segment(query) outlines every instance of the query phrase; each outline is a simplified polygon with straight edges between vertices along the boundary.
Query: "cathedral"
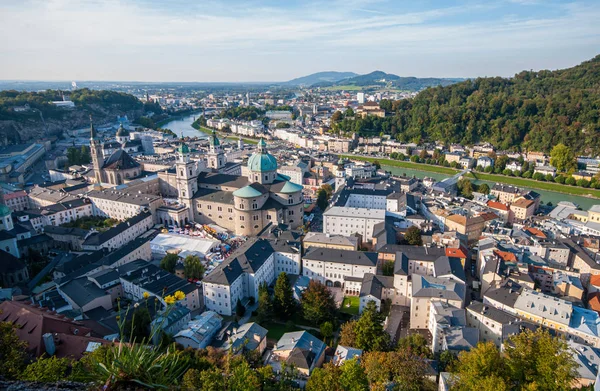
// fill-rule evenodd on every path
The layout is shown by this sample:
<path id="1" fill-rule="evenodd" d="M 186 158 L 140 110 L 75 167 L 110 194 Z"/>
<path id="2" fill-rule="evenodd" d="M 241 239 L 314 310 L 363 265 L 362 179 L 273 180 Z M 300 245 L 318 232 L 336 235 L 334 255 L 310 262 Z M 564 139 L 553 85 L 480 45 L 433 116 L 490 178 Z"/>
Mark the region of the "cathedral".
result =
<path id="1" fill-rule="evenodd" d="M 214 131 L 209 140 L 210 144 L 207 160 L 207 171 L 198 172 L 196 163 L 190 160 L 188 147 L 183 141 L 178 150 L 178 158 L 175 166 L 177 178 L 178 200 L 189 208 L 189 219 L 201 224 L 214 223 L 239 235 L 256 235 L 270 224 L 284 224 L 297 229 L 303 222 L 303 203 L 302 186 L 291 182 L 285 177 L 277 173 L 277 159 L 268 153 L 266 143 L 262 138 L 257 149 L 247 161 L 248 176 L 233 175 L 221 172 L 227 161 Z"/>
<path id="2" fill-rule="evenodd" d="M 131 180 L 142 174 L 142 166 L 130 156 L 124 149 L 128 141 L 129 135 L 122 125 L 117 132 L 117 142 L 121 146 L 113 149 L 107 159 L 103 153 L 104 147 L 100 141 L 93 123 L 91 123 L 90 134 L 90 150 L 94 172 L 94 180 L 96 184 L 107 183 L 115 186 L 123 184 L 125 180 Z"/>

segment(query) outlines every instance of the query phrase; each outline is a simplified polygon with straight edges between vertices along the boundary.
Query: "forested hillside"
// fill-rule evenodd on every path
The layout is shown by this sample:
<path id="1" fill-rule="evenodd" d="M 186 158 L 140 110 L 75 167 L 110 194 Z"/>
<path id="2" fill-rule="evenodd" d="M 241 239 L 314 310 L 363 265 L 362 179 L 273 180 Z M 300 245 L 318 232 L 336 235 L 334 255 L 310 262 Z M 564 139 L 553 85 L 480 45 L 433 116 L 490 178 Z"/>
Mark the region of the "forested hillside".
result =
<path id="1" fill-rule="evenodd" d="M 511 78 L 481 78 L 465 81 L 444 87 L 429 88 L 418 94 L 414 99 L 397 101 L 382 101 L 381 106 L 389 113 L 387 118 L 369 118 L 353 120 L 350 116 L 336 123 L 333 128 L 344 132 L 355 131 L 363 134 L 384 132 L 392 135 L 400 141 L 432 141 L 439 140 L 449 143 L 472 144 L 479 141 L 489 141 L 501 149 L 521 150 L 525 149 L 549 151 L 555 144 L 562 143 L 572 147 L 579 153 L 600 153 L 600 55 L 573 68 L 555 71 L 524 71 Z"/>
<path id="2" fill-rule="evenodd" d="M 71 109 L 57 107 L 50 102 L 62 100 L 62 91 L 50 90 L 35 92 L 27 92 L 11 90 L 5 91 L 0 91 L 0 143 L 16 143 L 40 137 L 45 133 L 45 123 L 50 134 L 61 132 L 65 129 L 72 129 L 89 124 L 89 114 L 93 115 L 95 121 L 100 124 L 109 121 L 115 121 L 117 115 L 127 115 L 132 119 L 142 114 L 143 110 L 143 103 L 132 95 L 108 90 L 92 90 L 85 88 L 64 93 L 68 98 L 75 103 L 75 108 Z"/>

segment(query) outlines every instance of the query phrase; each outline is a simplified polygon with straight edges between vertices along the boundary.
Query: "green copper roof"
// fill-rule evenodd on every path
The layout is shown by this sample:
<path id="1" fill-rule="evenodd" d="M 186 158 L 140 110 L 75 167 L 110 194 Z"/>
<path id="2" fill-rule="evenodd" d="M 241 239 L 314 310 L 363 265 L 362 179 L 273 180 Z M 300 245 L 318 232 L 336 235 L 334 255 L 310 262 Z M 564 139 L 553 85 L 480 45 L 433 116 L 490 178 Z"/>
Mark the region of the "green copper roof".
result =
<path id="1" fill-rule="evenodd" d="M 243 187 L 233 192 L 233 195 L 237 197 L 246 198 L 252 198 L 257 197 L 262 195 L 262 193 L 254 188 L 248 185 L 248 186 Z"/>
<path id="2" fill-rule="evenodd" d="M 209 141 L 211 146 L 218 146 L 220 145 L 220 141 L 217 136 L 215 131 L 213 130 L 212 134 Z"/>
<path id="3" fill-rule="evenodd" d="M 302 186 L 289 181 L 287 181 L 283 187 L 278 192 L 278 193 L 289 194 L 298 192 L 303 190 Z"/>
<path id="4" fill-rule="evenodd" d="M 190 152 L 189 148 L 186 143 L 182 142 L 182 143 L 178 149 L 179 153 L 186 154 Z"/>
<path id="5" fill-rule="evenodd" d="M 5 205 L 4 204 L 0 204 L 0 216 L 5 217 L 3 216 L 7 216 L 11 214 L 11 210 Z"/>
<path id="6" fill-rule="evenodd" d="M 262 153 L 260 152 L 256 152 L 249 158 L 247 167 L 251 172 L 277 171 L 277 161 L 275 157 L 267 152 Z"/>

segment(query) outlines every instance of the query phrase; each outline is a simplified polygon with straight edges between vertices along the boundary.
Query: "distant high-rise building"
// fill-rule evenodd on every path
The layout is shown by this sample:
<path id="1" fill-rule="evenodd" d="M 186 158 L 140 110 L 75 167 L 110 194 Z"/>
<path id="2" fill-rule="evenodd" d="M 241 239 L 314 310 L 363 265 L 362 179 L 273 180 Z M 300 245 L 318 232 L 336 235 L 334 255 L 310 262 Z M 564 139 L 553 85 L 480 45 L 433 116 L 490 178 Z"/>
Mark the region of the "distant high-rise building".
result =
<path id="1" fill-rule="evenodd" d="M 246 96 L 246 105 L 249 106 L 250 106 L 250 103 L 249 94 L 247 91 Z"/>
<path id="2" fill-rule="evenodd" d="M 357 92 L 357 100 L 359 104 L 364 104 L 365 102 L 365 94 L 363 92 L 359 92 L 358 94 Z"/>

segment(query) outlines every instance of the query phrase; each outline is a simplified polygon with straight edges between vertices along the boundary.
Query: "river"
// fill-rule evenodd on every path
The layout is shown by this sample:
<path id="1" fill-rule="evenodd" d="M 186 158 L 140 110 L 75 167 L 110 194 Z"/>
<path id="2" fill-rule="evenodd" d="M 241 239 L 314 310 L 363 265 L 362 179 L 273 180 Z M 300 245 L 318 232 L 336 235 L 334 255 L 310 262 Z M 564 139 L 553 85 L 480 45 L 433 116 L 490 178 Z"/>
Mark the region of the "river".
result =
<path id="1" fill-rule="evenodd" d="M 190 137 L 207 138 L 206 134 L 196 129 L 191 126 L 194 121 L 202 114 L 200 113 L 195 113 L 176 119 L 170 121 L 162 125 L 161 124 L 161 128 L 166 128 L 172 130 L 179 138 L 182 134 L 185 137 Z"/>
<path id="2" fill-rule="evenodd" d="M 571 195 L 544 190 L 534 189 L 527 189 L 532 190 L 540 194 L 544 203 L 550 202 L 554 205 L 561 201 L 569 201 L 579 205 L 582 209 L 587 210 L 593 205 L 600 204 L 600 199 Z M 390 172 L 395 175 L 401 175 L 405 174 L 408 176 L 414 176 L 418 178 L 430 177 L 439 180 L 449 177 L 448 175 L 399 167 L 382 165 L 382 169 Z M 475 184 L 487 183 L 491 188 L 495 183 L 490 181 L 475 180 L 469 179 Z"/>

